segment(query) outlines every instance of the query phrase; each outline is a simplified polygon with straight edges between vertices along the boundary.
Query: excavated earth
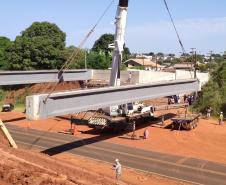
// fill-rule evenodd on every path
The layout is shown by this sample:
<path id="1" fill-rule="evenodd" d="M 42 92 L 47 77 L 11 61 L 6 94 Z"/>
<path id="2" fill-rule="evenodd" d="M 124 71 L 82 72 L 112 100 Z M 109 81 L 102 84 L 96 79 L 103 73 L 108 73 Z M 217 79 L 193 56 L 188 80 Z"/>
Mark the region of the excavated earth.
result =
<path id="1" fill-rule="evenodd" d="M 81 157 L 69 155 L 70 154 L 61 154 L 55 157 L 51 157 L 41 154 L 36 151 L 27 150 L 19 149 L 16 150 L 8 147 L 8 144 L 1 132 L 0 137 L 1 144 L 0 145 L 0 184 L 3 185 L 26 185 L 94 185 L 92 184 L 101 185 L 112 185 L 117 184 L 117 181 L 114 179 L 114 175 L 111 164 L 104 163 Z M 147 185 L 151 184 L 158 185 L 162 185 L 166 184 L 173 185 L 178 185 L 187 184 L 187 183 L 176 181 L 151 174 L 145 173 L 137 172 L 131 169 L 124 168 L 123 173 L 123 178 L 118 183 L 123 185 L 129 184 L 133 185 L 137 184 L 142 185 Z"/>

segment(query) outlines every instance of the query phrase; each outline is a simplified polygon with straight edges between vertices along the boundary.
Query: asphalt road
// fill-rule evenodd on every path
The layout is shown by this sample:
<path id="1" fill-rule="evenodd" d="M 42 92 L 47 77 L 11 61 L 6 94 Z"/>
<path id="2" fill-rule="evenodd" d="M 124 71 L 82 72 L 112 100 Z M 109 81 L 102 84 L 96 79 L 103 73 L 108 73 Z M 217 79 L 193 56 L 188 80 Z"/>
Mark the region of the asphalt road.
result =
<path id="1" fill-rule="evenodd" d="M 217 185 L 226 185 L 226 165 L 218 163 L 197 159 L 165 154 L 156 152 L 148 151 L 116 144 L 114 144 L 102 141 L 102 138 L 95 136 L 91 139 L 80 139 L 73 136 L 63 134 L 53 133 L 21 128 L 7 124 L 7 127 L 18 145 L 27 149 L 38 148 L 44 153 L 51 155 L 55 155 L 64 152 L 68 152 L 72 154 L 83 156 L 107 162 L 113 163 L 116 158 L 120 159 L 122 165 L 148 172 L 156 173 L 161 175 L 186 181 L 196 184 Z"/>

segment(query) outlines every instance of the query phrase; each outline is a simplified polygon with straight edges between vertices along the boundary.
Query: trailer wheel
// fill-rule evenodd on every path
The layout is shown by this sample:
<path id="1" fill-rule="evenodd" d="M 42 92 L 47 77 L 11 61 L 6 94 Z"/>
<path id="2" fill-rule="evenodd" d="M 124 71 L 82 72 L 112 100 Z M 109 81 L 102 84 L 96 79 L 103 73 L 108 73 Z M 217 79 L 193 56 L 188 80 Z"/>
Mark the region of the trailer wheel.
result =
<path id="1" fill-rule="evenodd" d="M 197 120 L 194 120 L 194 126 L 196 129 L 197 125 L 198 127 Z"/>

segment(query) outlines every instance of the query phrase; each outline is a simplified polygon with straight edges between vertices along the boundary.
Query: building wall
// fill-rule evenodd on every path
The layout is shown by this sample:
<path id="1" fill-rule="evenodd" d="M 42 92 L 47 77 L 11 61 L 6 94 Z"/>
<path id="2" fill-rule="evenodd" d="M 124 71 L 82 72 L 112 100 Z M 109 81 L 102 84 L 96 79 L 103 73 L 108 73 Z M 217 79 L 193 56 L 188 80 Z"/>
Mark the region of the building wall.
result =
<path id="1" fill-rule="evenodd" d="M 194 78 L 194 72 L 187 71 L 183 70 L 176 70 L 176 79 L 190 79 Z M 200 82 L 200 88 L 208 82 L 210 77 L 209 73 L 202 73 L 197 71 L 197 77 Z"/>
<path id="2" fill-rule="evenodd" d="M 111 71 L 109 70 L 92 70 L 92 79 L 95 80 L 100 80 L 104 81 L 109 82 L 110 78 L 110 75 Z M 132 79 L 131 82 L 132 84 L 136 84 L 139 83 L 139 71 L 131 71 L 132 75 Z M 130 71 L 122 71 L 121 74 L 121 82 L 124 83 L 128 82 L 129 74 Z"/>
<path id="3" fill-rule="evenodd" d="M 139 83 L 148 83 L 155 82 L 166 81 L 175 80 L 175 75 L 176 74 L 167 72 L 153 71 L 139 71 Z"/>
<path id="4" fill-rule="evenodd" d="M 192 79 L 194 76 L 194 72 L 191 72 L 183 70 L 176 70 L 176 73 L 165 72 L 157 71 L 153 71 L 135 70 L 132 70 L 128 71 L 122 71 L 121 74 L 121 82 L 124 83 L 128 82 L 129 75 L 130 71 L 132 74 L 132 78 L 131 83 L 133 84 L 144 83 L 148 83 L 166 81 L 171 81 L 176 79 L 180 80 L 185 79 Z M 110 70 L 92 70 L 92 79 L 95 80 L 99 80 L 109 82 L 110 76 Z M 205 83 L 207 83 L 209 79 L 209 74 L 207 73 L 203 73 L 197 72 L 197 77 L 201 83 L 202 87 Z"/>

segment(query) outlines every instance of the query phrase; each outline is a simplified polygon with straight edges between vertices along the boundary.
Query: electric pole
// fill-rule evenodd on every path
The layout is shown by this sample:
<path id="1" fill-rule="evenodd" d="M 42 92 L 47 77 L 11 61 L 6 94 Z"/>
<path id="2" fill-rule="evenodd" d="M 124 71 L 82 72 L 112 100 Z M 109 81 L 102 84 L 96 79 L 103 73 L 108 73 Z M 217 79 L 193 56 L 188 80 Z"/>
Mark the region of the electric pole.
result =
<path id="1" fill-rule="evenodd" d="M 193 56 L 193 63 L 192 61 L 194 68 L 194 77 L 196 80 L 197 76 L 197 59 L 196 48 L 191 48 L 192 51 L 191 52 Z"/>
<path id="2" fill-rule="evenodd" d="M 85 48 L 85 69 L 87 69 L 87 50 Z"/>

